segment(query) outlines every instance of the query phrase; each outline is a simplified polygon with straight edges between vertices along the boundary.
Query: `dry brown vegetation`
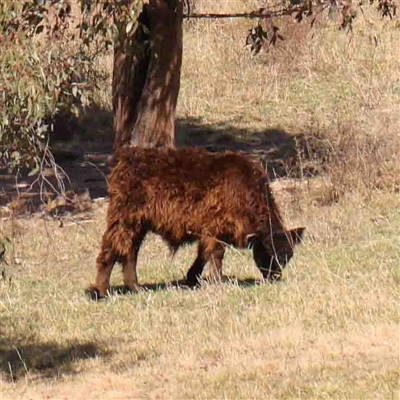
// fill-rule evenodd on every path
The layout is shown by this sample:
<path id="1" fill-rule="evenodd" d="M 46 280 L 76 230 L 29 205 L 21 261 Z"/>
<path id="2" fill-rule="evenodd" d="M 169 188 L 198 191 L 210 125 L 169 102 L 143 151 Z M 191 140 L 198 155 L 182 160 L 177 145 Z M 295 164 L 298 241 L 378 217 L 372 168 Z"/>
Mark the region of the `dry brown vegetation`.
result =
<path id="1" fill-rule="evenodd" d="M 285 159 L 284 167 L 290 176 L 272 183 L 288 226 L 307 225 L 307 234 L 279 284 L 259 283 L 259 274 L 249 252 L 228 251 L 223 273 L 232 278 L 220 286 L 206 281 L 200 290 L 185 290 L 175 287 L 196 255 L 194 246 L 183 249 L 172 259 L 165 246 L 157 237 L 149 237 L 139 257 L 139 276 L 146 289 L 134 296 L 118 295 L 97 304 L 85 299 L 83 290 L 93 277 L 95 260 L 105 222 L 106 202 L 96 202 L 91 212 L 59 221 L 37 216 L 25 219 L 5 217 L 0 220 L 0 254 L 3 245 L 7 248 L 0 289 L 0 399 L 165 399 L 169 398 L 228 399 L 394 399 L 399 397 L 399 366 L 400 200 L 399 196 L 400 96 L 400 34 L 395 22 L 382 21 L 368 10 L 355 21 L 353 36 L 338 31 L 335 25 L 325 22 L 315 31 L 280 20 L 282 33 L 292 32 L 280 46 L 253 58 L 243 47 L 249 21 L 186 21 L 185 30 L 183 77 L 179 103 L 182 141 L 204 145 L 227 144 L 238 149 L 258 151 L 257 144 L 264 141 L 281 155 L 294 149 L 279 148 L 295 142 L 294 159 Z M 246 2 L 220 2 L 217 11 L 245 7 Z M 109 88 L 103 87 L 98 94 L 100 106 L 109 107 Z M 211 10 L 212 3 L 198 2 L 198 10 Z M 105 57 L 101 67 L 110 70 L 110 58 Z M 321 173 L 315 179 L 306 175 L 311 171 Z"/>
<path id="2" fill-rule="evenodd" d="M 400 151 L 400 49 L 397 45 L 399 38 L 397 23 L 379 20 L 374 8 L 369 8 L 356 19 L 352 35 L 339 31 L 336 23 L 321 19 L 316 29 L 310 29 L 308 24 L 298 25 L 287 18 L 274 21 L 286 39 L 275 48 L 267 48 L 265 52 L 256 58 L 243 49 L 245 32 L 254 22 L 189 21 L 185 39 L 184 70 L 179 111 L 182 117 L 198 118 L 203 124 L 222 129 L 234 126 L 236 131 L 242 129 L 242 139 L 273 129 L 279 129 L 292 135 L 303 135 L 307 145 L 299 146 L 299 156 L 304 156 L 302 168 L 316 170 L 325 170 L 335 190 L 342 193 L 348 190 L 372 190 L 377 188 L 392 191 L 399 191 Z M 223 2 L 219 2 L 218 11 L 223 10 Z M 236 11 L 243 11 L 247 5 L 243 5 Z M 240 3 L 234 3 L 238 8 Z"/>
<path id="3" fill-rule="evenodd" d="M 174 282 L 182 277 L 196 254 L 193 246 L 180 251 L 172 260 L 164 244 L 153 236 L 148 239 L 139 258 L 139 275 L 147 290 L 132 296 L 115 296 L 107 301 L 96 304 L 84 298 L 83 289 L 93 276 L 94 262 L 105 221 L 106 204 L 94 210 L 89 220 L 65 220 L 62 229 L 56 221 L 37 218 L 15 221 L 3 221 L 1 228 L 14 242 L 16 262 L 6 269 L 11 282 L 2 282 L 0 288 L 2 330 L 1 353 L 2 395 L 4 399 L 185 398 L 228 398 L 313 399 L 318 398 L 357 399 L 396 398 L 398 382 L 399 239 L 400 219 L 399 200 L 396 196 L 378 195 L 368 202 L 354 196 L 334 206 L 313 205 L 302 199 L 303 209 L 289 208 L 292 197 L 274 185 L 286 210 L 290 210 L 285 219 L 291 224 L 307 221 L 309 235 L 289 267 L 282 282 L 274 285 L 253 283 L 260 276 L 248 252 L 228 251 L 224 273 L 235 278 L 222 285 L 205 283 L 199 291 L 176 289 Z"/>

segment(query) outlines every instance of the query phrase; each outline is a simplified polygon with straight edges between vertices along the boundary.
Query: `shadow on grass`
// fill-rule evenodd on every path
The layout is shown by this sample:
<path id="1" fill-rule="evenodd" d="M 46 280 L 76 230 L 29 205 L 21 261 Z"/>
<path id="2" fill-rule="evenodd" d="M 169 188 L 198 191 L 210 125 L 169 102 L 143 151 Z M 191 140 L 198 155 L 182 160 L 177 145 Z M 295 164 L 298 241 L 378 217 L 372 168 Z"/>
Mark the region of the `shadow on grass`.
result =
<path id="1" fill-rule="evenodd" d="M 3 337 L 0 341 L 0 372 L 8 382 L 14 382 L 30 374 L 39 378 L 48 379 L 53 379 L 65 374 L 70 375 L 77 374 L 75 363 L 80 360 L 108 357 L 109 353 L 94 343 L 90 342 L 73 344 L 65 346 L 53 342 L 47 343 L 41 343 L 19 344 Z"/>
<path id="2" fill-rule="evenodd" d="M 229 150 L 243 153 L 264 165 L 270 173 L 271 179 L 287 176 L 294 178 L 317 174 L 320 168 L 313 158 L 321 145 L 312 137 L 303 133 L 290 133 L 281 129 L 269 128 L 261 131 L 241 128 L 224 123 L 218 124 L 208 124 L 199 119 L 187 118 L 176 120 L 176 147 L 195 147 L 204 148 L 211 152 L 217 152 Z M 87 109 L 86 117 L 79 122 L 65 118 L 57 121 L 51 147 L 56 162 L 67 175 L 62 182 L 66 190 L 78 194 L 89 193 L 91 199 L 107 197 L 107 176 L 110 171 L 105 159 L 112 153 L 113 142 L 112 113 L 94 105 Z M 37 181 L 37 176 L 29 176 L 28 171 L 21 171 L 17 177 L 0 170 L 0 206 L 15 200 L 22 202 L 21 213 L 37 211 L 44 205 L 40 195 L 45 190 L 47 201 L 57 198 L 56 188 L 60 186 L 50 168 L 45 181 Z"/>
<path id="3" fill-rule="evenodd" d="M 271 175 L 271 179 L 288 176 L 295 178 L 302 176 L 313 175 L 317 173 L 316 164 L 311 160 L 317 149 L 315 139 L 301 132 L 290 133 L 278 128 L 268 128 L 264 130 L 255 130 L 240 128 L 232 125 L 222 124 L 204 124 L 200 120 L 192 118 L 177 121 L 177 127 L 176 138 L 178 147 L 199 147 L 204 148 L 211 152 L 232 151 L 243 153 L 257 161 L 261 161 Z"/>
<path id="4" fill-rule="evenodd" d="M 140 292 L 147 292 L 170 291 L 180 290 L 185 291 L 192 291 L 201 289 L 202 285 L 220 284 L 211 279 L 206 278 L 197 286 L 188 286 L 185 279 L 174 281 L 165 281 L 153 283 L 148 283 L 140 284 Z M 249 278 L 239 279 L 233 276 L 224 276 L 222 279 L 222 284 L 226 284 L 241 287 L 243 288 L 261 285 L 268 282 L 262 279 Z M 126 286 L 120 285 L 115 285 L 110 288 L 110 296 L 123 295 L 135 295 Z M 90 296 L 89 296 L 93 300 L 97 300 Z M 278 284 L 277 282 L 272 284 Z"/>
<path id="5" fill-rule="evenodd" d="M 204 278 L 199 286 L 191 287 L 186 284 L 186 280 L 184 279 L 176 281 L 168 281 L 153 283 L 147 283 L 140 285 L 143 291 L 154 291 L 177 290 L 196 290 L 200 289 L 204 285 L 216 285 L 221 284 L 216 282 L 211 278 Z M 222 280 L 222 284 L 227 285 L 232 285 L 240 287 L 249 287 L 259 285 L 267 282 L 262 279 L 257 279 L 253 278 L 239 279 L 233 276 L 223 276 Z"/>

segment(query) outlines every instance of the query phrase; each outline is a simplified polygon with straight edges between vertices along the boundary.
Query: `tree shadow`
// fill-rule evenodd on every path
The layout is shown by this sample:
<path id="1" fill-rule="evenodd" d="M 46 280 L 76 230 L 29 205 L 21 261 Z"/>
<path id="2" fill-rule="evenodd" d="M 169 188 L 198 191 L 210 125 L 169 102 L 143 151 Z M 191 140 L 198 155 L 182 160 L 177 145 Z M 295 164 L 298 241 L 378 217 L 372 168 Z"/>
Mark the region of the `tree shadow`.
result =
<path id="1" fill-rule="evenodd" d="M 73 375 L 79 372 L 76 368 L 76 362 L 83 360 L 108 357 L 110 353 L 93 342 L 78 343 L 74 343 L 70 345 L 61 345 L 55 342 L 45 343 L 35 343 L 24 344 L 16 342 L 6 338 L 2 338 L 0 342 L 0 373 L 4 376 L 7 381 L 14 382 L 29 375 L 44 379 L 53 379 L 65 375 Z"/>
<path id="2" fill-rule="evenodd" d="M 111 172 L 106 159 L 112 153 L 113 143 L 112 112 L 93 105 L 87 109 L 85 117 L 79 121 L 62 116 L 56 121 L 54 134 L 50 146 L 56 162 L 60 167 L 61 177 L 55 175 L 51 168 L 44 171 L 45 179 L 38 179 L 38 176 L 29 176 L 29 171 L 21 170 L 16 176 L 0 170 L 0 206 L 14 201 L 18 202 L 16 214 L 30 213 L 43 209 L 43 204 L 54 200 L 63 192 L 69 191 L 78 195 L 88 192 L 91 199 L 107 197 L 107 175 Z M 229 150 L 242 153 L 262 163 L 270 173 L 271 179 L 288 176 L 296 178 L 317 174 L 319 166 L 312 159 L 315 154 L 315 140 L 303 133 L 289 133 L 281 129 L 270 128 L 262 131 L 240 128 L 223 123 L 219 124 L 207 124 L 196 118 L 177 119 L 176 128 L 176 147 L 195 147 L 204 148 L 211 152 L 217 152 Z"/>
<path id="3" fill-rule="evenodd" d="M 89 193 L 91 199 L 107 197 L 107 176 L 110 171 L 105 158 L 112 153 L 113 134 L 112 125 L 113 116 L 111 111 L 103 109 L 94 104 L 86 109 L 85 116 L 79 120 L 70 116 L 59 116 L 54 122 L 54 130 L 49 145 L 56 164 L 59 168 L 57 174 L 51 167 L 43 168 L 42 176 L 36 175 L 30 177 L 29 170 L 23 168 L 16 174 L 11 174 L 4 170 L 0 170 L 0 206 L 12 203 L 14 214 L 22 215 L 40 211 L 46 203 L 53 201 L 66 192 L 70 192 L 79 196 L 85 193 Z"/>
<path id="4" fill-rule="evenodd" d="M 86 108 L 83 116 L 79 119 L 70 115 L 58 116 L 54 122 L 53 127 L 53 132 L 50 137 L 50 147 L 58 163 L 61 163 L 70 161 L 83 160 L 85 156 L 92 154 L 108 154 L 112 152 L 113 140 L 113 111 L 102 108 L 94 103 Z"/>
<path id="5" fill-rule="evenodd" d="M 251 158 L 264 164 L 272 179 L 290 176 L 296 178 L 314 175 L 318 173 L 316 164 L 312 160 L 315 150 L 315 140 L 302 132 L 290 133 L 278 128 L 270 128 L 263 130 L 252 130 L 224 124 L 204 124 L 199 119 L 189 118 L 177 121 L 177 147 L 197 147 L 204 148 L 211 152 L 233 151 L 245 154 Z"/>

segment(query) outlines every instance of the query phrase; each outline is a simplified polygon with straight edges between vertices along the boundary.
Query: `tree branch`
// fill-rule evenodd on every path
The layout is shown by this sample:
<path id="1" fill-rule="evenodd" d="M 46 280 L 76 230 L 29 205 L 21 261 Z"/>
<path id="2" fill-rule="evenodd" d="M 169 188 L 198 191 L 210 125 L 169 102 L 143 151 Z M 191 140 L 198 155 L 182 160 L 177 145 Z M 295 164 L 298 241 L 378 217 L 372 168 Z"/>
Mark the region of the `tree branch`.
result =
<path id="1" fill-rule="evenodd" d="M 288 7 L 275 11 L 267 11 L 265 10 L 261 11 L 257 11 L 242 13 L 192 13 L 184 14 L 184 18 L 191 19 L 223 19 L 230 18 L 265 19 L 287 15 L 291 15 L 293 13 L 304 9 L 304 4 L 300 4 L 302 5 Z"/>

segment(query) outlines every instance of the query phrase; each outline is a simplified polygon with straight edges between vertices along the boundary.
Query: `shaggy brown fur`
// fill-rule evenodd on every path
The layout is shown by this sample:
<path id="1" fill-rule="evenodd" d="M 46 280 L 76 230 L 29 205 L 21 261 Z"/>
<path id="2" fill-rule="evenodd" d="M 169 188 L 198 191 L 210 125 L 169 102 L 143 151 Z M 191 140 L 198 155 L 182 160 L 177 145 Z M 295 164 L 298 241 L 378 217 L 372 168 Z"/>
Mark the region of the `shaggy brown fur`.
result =
<path id="1" fill-rule="evenodd" d="M 279 211 L 268 185 L 268 177 L 262 168 L 242 155 L 230 152 L 214 154 L 198 149 L 172 149 L 131 148 L 121 150 L 116 156 L 116 163 L 109 180 L 110 201 L 107 220 L 107 227 L 103 237 L 101 251 L 97 259 L 97 275 L 95 284 L 88 290 L 97 297 L 104 297 L 108 292 L 111 272 L 116 261 L 122 262 L 124 286 L 135 292 L 138 288 L 136 269 L 137 256 L 142 242 L 148 231 L 160 234 L 174 252 L 183 244 L 198 241 L 198 255 L 187 274 L 187 282 L 191 285 L 197 284 L 205 264 L 211 259 L 214 265 L 214 273 L 217 279 L 221 278 L 222 261 L 226 243 L 239 248 L 252 246 L 255 262 L 267 280 L 280 279 L 282 268 L 293 254 L 294 244 L 299 243 L 304 227 L 288 231 L 284 229 Z"/>

